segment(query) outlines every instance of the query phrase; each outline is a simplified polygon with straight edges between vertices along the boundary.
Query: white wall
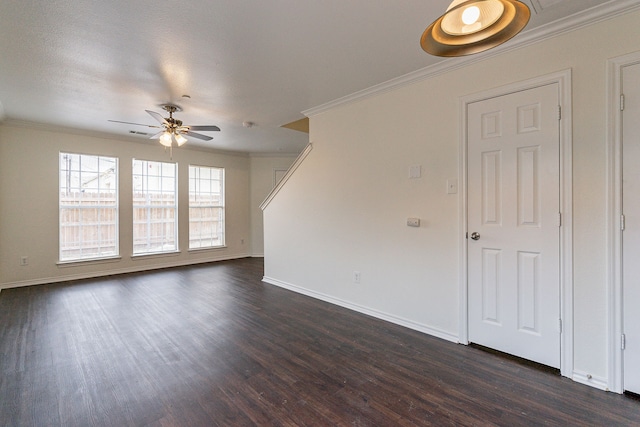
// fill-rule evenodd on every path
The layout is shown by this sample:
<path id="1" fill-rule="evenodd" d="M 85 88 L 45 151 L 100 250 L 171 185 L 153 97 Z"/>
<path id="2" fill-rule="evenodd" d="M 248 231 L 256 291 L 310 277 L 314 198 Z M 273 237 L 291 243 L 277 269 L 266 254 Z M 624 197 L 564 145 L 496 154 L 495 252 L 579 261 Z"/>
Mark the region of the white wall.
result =
<path id="1" fill-rule="evenodd" d="M 602 383 L 607 384 L 607 348 L 606 179 L 606 59 L 640 49 L 640 12 L 633 12 L 443 74 L 312 116 L 310 138 L 315 148 L 265 211 L 265 275 L 270 282 L 298 288 L 304 292 L 375 313 L 436 335 L 455 340 L 458 332 L 459 311 L 458 254 L 460 250 L 457 195 L 446 194 L 446 180 L 458 177 L 460 97 L 562 70 L 572 69 L 573 92 L 574 326 L 574 372 L 589 374 Z M 422 179 L 409 180 L 407 174 L 411 165 L 422 165 Z M 424 224 L 418 229 L 405 226 L 406 217 L 420 217 Z M 352 273 L 361 272 L 361 284 L 353 284 Z"/>
<path id="2" fill-rule="evenodd" d="M 251 200 L 250 207 L 251 237 L 252 235 L 251 244 L 252 256 L 264 256 L 263 224 L 263 212 L 259 207 L 274 187 L 274 174 L 275 170 L 285 170 L 289 168 L 296 158 L 295 156 L 252 156 L 250 160 L 251 177 L 250 178 L 250 186 Z"/>
<path id="3" fill-rule="evenodd" d="M 250 163 L 249 156 L 181 148 L 173 150 L 173 160 L 161 145 L 150 141 L 134 142 L 6 125 L 0 127 L 0 288 L 84 277 L 249 256 L 251 251 L 250 204 Z M 89 262 L 58 266 L 58 155 L 60 151 L 114 156 L 119 158 L 120 222 L 120 260 L 107 262 Z M 174 161 L 178 163 L 179 231 L 179 254 L 131 258 L 132 249 L 131 166 L 133 158 L 159 161 Z M 188 252 L 188 164 L 224 167 L 226 182 L 226 248 Z M 20 266 L 20 256 L 28 256 L 28 266 Z"/>

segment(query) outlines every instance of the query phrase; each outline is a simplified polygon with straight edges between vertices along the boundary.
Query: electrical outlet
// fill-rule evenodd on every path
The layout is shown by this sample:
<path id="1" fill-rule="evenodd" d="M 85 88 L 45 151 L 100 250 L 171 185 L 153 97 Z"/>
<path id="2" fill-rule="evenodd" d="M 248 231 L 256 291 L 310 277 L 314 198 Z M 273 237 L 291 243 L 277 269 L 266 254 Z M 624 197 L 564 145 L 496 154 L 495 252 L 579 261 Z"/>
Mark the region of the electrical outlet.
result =
<path id="1" fill-rule="evenodd" d="M 28 257 L 26 256 L 22 256 L 20 259 L 20 264 L 21 266 L 25 266 L 28 265 Z"/>
<path id="2" fill-rule="evenodd" d="M 361 279 L 361 275 L 359 271 L 354 271 L 353 274 L 353 282 L 357 284 L 360 283 Z"/>
<path id="3" fill-rule="evenodd" d="M 420 227 L 420 219 L 418 218 L 407 218 L 407 226 L 412 227 Z"/>

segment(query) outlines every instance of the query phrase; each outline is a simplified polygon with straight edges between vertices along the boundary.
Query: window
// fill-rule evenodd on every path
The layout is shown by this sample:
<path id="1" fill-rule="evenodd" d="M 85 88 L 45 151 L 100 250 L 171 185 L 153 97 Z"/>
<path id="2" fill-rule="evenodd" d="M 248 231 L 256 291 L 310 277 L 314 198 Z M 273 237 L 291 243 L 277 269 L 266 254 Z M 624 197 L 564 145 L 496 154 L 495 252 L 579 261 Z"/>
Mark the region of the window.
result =
<path id="1" fill-rule="evenodd" d="M 220 168 L 189 165 L 189 249 L 207 248 L 224 246 L 224 169 Z"/>
<path id="2" fill-rule="evenodd" d="M 177 220 L 177 165 L 172 163 L 155 162 L 133 159 L 133 251 L 134 255 L 168 252 L 178 251 Z"/>
<path id="3" fill-rule="evenodd" d="M 119 256 L 118 236 L 118 158 L 81 154 L 59 153 L 59 261 L 72 261 Z"/>

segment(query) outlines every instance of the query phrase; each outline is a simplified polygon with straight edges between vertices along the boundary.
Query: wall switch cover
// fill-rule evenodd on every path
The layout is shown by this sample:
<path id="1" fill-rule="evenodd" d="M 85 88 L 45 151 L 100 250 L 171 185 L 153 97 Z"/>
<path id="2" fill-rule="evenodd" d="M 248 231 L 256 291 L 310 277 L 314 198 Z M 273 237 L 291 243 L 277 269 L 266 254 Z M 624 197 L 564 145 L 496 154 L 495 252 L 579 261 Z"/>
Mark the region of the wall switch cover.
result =
<path id="1" fill-rule="evenodd" d="M 407 226 L 412 227 L 420 227 L 420 219 L 418 218 L 408 218 L 407 221 Z"/>
<path id="2" fill-rule="evenodd" d="M 416 179 L 421 177 L 421 166 L 419 165 L 415 166 L 411 166 L 409 170 L 409 178 L 412 179 Z"/>
<path id="3" fill-rule="evenodd" d="M 353 282 L 357 284 L 359 284 L 361 281 L 361 275 L 359 271 L 354 271 L 353 274 Z"/>
<path id="4" fill-rule="evenodd" d="M 448 179 L 447 182 L 447 194 L 456 194 L 458 190 L 458 188 L 457 179 Z"/>

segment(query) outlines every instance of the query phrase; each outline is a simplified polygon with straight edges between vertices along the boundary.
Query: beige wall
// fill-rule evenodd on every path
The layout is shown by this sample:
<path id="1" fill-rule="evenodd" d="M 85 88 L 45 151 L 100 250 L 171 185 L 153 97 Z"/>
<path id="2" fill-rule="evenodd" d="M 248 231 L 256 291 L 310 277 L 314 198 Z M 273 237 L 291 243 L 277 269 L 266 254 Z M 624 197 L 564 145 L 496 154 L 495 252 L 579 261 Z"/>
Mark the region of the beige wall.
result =
<path id="1" fill-rule="evenodd" d="M 315 148 L 265 211 L 265 275 L 274 283 L 297 288 L 310 294 L 367 311 L 444 338 L 456 340 L 459 326 L 459 205 L 458 196 L 446 194 L 446 179 L 458 178 L 460 99 L 471 94 L 564 70 L 572 69 L 573 140 L 574 372 L 605 386 L 608 382 L 608 307 L 606 211 L 607 191 L 606 111 L 607 89 L 606 63 L 609 58 L 640 50 L 640 12 L 636 12 L 608 20 L 422 81 L 324 112 L 311 118 L 311 139 Z M 422 165 L 422 179 L 409 180 L 407 174 L 411 165 Z M 419 217 L 424 222 L 419 229 L 406 227 L 406 217 Z M 361 272 L 361 284 L 353 284 L 353 271 Z"/>
<path id="2" fill-rule="evenodd" d="M 158 144 L 151 142 L 132 142 L 29 128 L 4 125 L 0 127 L 0 287 L 14 286 L 83 277 L 247 256 L 251 255 L 250 202 L 250 160 L 248 156 L 179 148 L 173 150 L 173 161 L 178 162 L 179 232 L 179 254 L 131 258 L 132 240 L 131 177 L 132 158 L 160 161 L 170 161 L 169 152 Z M 88 262 L 62 266 L 57 265 L 58 257 L 58 155 L 60 151 L 114 156 L 119 158 L 120 218 L 120 260 L 106 262 Z M 226 248 L 188 252 L 188 164 L 224 167 L 226 175 Z M 28 256 L 28 266 L 20 266 L 20 256 Z"/>
<path id="3" fill-rule="evenodd" d="M 250 161 L 251 169 L 251 201 L 250 205 L 251 237 L 251 247 L 253 256 L 264 256 L 263 224 L 263 214 L 260 206 L 265 199 L 274 187 L 274 174 L 276 170 L 287 170 L 296 159 L 296 156 L 253 156 Z"/>

